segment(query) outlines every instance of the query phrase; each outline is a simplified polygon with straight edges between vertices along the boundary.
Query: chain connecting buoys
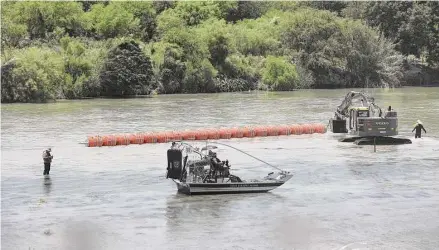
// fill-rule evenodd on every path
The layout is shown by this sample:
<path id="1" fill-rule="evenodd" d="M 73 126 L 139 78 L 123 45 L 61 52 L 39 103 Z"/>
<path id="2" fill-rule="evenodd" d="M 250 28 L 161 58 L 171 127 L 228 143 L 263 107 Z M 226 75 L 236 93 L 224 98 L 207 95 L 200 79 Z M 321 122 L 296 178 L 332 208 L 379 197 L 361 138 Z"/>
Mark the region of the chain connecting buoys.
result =
<path id="1" fill-rule="evenodd" d="M 292 125 L 268 126 L 261 126 L 237 128 L 204 129 L 200 129 L 193 131 L 171 131 L 147 133 L 114 135 L 96 136 L 88 136 L 86 144 L 90 147 L 112 146 L 136 144 L 155 143 L 166 143 L 175 140 L 197 140 L 243 138 L 247 138 L 273 136 L 298 135 L 304 134 L 325 133 L 327 128 L 324 124 L 294 124 Z"/>

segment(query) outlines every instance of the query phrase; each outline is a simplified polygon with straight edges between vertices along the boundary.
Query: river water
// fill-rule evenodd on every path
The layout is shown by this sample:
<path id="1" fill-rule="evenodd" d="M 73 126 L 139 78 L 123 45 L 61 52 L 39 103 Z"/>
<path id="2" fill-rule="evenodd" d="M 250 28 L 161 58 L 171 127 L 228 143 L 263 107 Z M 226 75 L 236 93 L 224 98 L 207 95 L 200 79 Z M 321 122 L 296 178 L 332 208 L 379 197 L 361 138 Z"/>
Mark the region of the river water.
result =
<path id="1" fill-rule="evenodd" d="M 412 138 L 413 145 L 379 146 L 374 154 L 372 146 L 356 146 L 351 143 L 337 142 L 341 135 L 327 134 L 299 135 L 222 141 L 294 173 L 294 177 L 284 185 L 267 194 L 200 196 L 186 196 L 178 194 L 172 181 L 165 178 L 167 144 L 88 148 L 79 143 L 89 135 L 252 125 L 308 123 L 317 122 L 326 124 L 348 90 L 316 90 L 279 93 L 255 93 L 172 95 L 142 99 L 61 101 L 50 104 L 22 104 L 2 105 L 1 171 L 1 249 L 250 249 L 437 249 L 439 245 L 439 88 L 402 88 L 393 90 L 369 89 L 379 105 L 384 108 L 390 105 L 398 111 L 400 136 Z M 272 168 L 227 147 L 219 150 L 219 159 L 231 161 L 233 173 L 245 179 L 265 176 Z M 52 147 L 54 158 L 49 180 L 43 178 L 42 151 L 47 147 Z M 422 120 L 428 133 L 415 141 L 411 130 L 417 118 Z"/>

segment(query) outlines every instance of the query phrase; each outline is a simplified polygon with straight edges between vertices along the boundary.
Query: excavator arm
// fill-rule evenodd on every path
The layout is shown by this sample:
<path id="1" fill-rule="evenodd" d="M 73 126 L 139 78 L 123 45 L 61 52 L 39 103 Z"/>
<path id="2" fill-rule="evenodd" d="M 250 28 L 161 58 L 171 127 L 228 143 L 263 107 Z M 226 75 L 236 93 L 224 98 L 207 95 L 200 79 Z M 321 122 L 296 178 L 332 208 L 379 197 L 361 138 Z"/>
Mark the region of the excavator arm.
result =
<path id="1" fill-rule="evenodd" d="M 362 105 L 358 104 L 357 107 L 369 107 L 370 113 L 371 111 L 374 115 L 378 110 L 379 112 L 378 116 L 381 116 L 382 114 L 381 108 L 374 103 L 374 98 L 367 95 L 363 93 L 354 91 L 352 91 L 347 94 L 342 102 L 337 108 L 336 112 L 335 113 L 335 120 L 343 120 L 347 118 L 349 118 L 350 114 L 349 113 L 349 107 L 355 102 L 359 101 Z"/>

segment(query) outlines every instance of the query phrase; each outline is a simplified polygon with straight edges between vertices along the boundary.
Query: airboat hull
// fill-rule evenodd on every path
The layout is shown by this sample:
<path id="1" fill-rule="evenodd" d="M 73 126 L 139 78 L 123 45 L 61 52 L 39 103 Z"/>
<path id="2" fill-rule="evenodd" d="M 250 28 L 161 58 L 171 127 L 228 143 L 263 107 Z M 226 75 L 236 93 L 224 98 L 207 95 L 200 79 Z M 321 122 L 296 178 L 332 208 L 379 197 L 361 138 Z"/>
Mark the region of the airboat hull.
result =
<path id="1" fill-rule="evenodd" d="M 175 180 L 179 193 L 190 195 L 198 195 L 221 194 L 228 194 L 251 193 L 262 193 L 267 192 L 276 188 L 284 184 L 284 183 L 292 177 L 288 176 L 285 181 L 277 182 L 254 182 L 224 183 L 183 183 Z"/>

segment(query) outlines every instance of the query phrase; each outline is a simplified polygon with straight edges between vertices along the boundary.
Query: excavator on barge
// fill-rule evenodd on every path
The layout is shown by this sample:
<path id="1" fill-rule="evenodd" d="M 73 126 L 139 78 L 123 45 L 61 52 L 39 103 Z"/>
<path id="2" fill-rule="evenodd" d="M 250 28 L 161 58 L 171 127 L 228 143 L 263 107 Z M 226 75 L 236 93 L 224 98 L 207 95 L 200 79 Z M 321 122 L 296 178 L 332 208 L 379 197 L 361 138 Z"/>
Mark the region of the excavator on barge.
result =
<path id="1" fill-rule="evenodd" d="M 330 130 L 334 133 L 346 133 L 351 136 L 339 140 L 342 142 L 352 142 L 358 145 L 389 145 L 410 144 L 412 143 L 410 139 L 391 137 L 398 135 L 398 121 L 397 112 L 390 107 L 384 112 L 375 102 L 374 98 L 369 96 L 365 93 L 361 92 L 351 91 L 345 97 L 341 104 L 338 106 L 333 118 L 330 119 Z"/>

